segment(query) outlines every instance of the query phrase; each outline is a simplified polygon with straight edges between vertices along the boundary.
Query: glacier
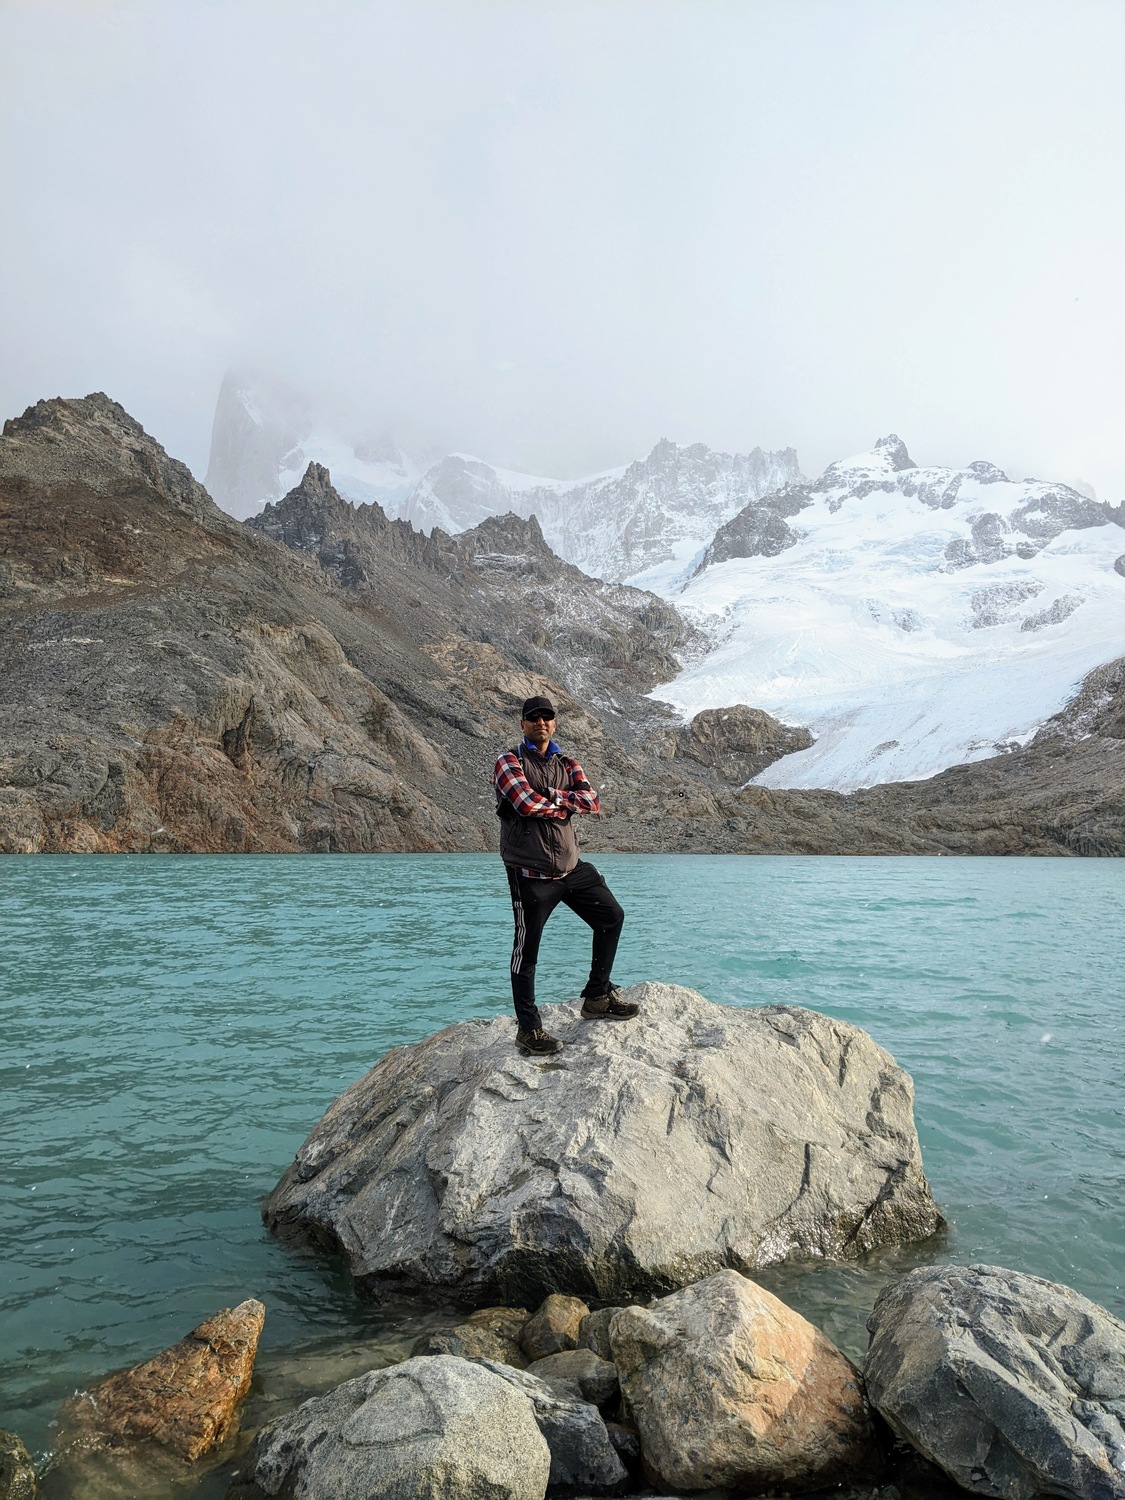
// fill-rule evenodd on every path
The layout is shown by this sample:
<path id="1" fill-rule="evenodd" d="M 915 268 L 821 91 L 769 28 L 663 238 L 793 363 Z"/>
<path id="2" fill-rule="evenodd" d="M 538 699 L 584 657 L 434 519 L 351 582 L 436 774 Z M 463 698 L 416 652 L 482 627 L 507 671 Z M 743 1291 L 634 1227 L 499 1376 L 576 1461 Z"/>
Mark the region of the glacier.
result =
<path id="1" fill-rule="evenodd" d="M 815 744 L 770 766 L 754 783 L 778 789 L 823 788 L 846 792 L 883 782 L 925 779 L 949 767 L 1019 748 L 1073 697 L 1086 673 L 1125 650 L 1125 507 L 1101 505 L 1067 486 L 1010 479 L 983 461 L 963 470 L 915 467 L 896 436 L 867 452 L 833 465 L 802 494 L 801 506 L 788 522 L 794 540 L 774 555 L 733 556 L 703 564 L 688 580 L 657 568 L 644 579 L 711 635 L 713 649 L 651 695 L 672 704 L 686 720 L 703 709 L 743 702 L 813 731 Z"/>

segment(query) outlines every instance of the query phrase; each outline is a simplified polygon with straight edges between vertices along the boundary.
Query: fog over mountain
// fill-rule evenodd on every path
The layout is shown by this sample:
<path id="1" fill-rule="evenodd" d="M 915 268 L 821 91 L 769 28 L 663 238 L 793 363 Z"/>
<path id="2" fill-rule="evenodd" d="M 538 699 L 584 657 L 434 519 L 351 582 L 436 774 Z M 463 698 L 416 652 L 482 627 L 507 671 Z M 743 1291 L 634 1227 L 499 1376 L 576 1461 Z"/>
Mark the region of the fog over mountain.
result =
<path id="1" fill-rule="evenodd" d="M 225 378 L 216 410 L 206 482 L 209 492 L 230 515 L 248 519 L 298 485 L 310 461 L 331 470 L 338 493 L 356 505 L 378 504 L 387 514 L 429 534 L 436 526 L 453 535 L 503 513 L 537 518 L 556 553 L 596 577 L 620 580 L 670 562 L 681 565 L 706 546 L 718 528 L 751 501 L 801 478 L 795 451 L 717 454 L 701 443 L 684 447 L 662 439 L 644 459 L 577 481 L 539 477 L 497 467 L 474 455 L 448 454 L 434 459 L 405 453 L 391 437 L 347 439 L 316 411 L 309 400 L 263 377 L 243 372 Z"/>
<path id="2" fill-rule="evenodd" d="M 1125 285 L 1116 266 L 1125 232 L 1124 8 L 1113 0 L 935 0 L 932 4 L 607 0 L 604 4 L 359 0 L 201 4 L 194 0 L 45 0 L 0 6 L 0 140 L 11 229 L 0 242 L 0 410 L 15 413 L 47 394 L 109 390 L 201 478 L 206 468 L 215 401 L 227 369 L 253 367 L 306 393 L 345 430 L 378 443 L 385 435 L 423 466 L 446 454 L 481 455 L 491 466 L 576 481 L 648 456 L 661 439 L 732 455 L 795 449 L 808 475 L 892 429 L 955 467 L 986 455 L 1010 475 L 1080 481 L 1114 504 L 1125 496 L 1119 414 L 1125 402 Z"/>

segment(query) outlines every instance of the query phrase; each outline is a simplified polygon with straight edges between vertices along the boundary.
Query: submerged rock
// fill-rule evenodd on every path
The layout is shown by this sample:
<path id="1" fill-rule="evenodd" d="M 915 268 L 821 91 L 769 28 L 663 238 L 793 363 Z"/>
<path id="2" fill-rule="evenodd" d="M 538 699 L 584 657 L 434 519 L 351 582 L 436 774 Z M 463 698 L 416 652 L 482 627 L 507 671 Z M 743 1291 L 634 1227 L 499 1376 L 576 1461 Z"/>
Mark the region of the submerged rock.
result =
<path id="1" fill-rule="evenodd" d="M 523 1369 L 528 1361 L 520 1343 L 520 1335 L 530 1316 L 526 1309 L 518 1308 L 496 1307 L 477 1310 L 455 1327 L 425 1336 L 417 1342 L 413 1350 L 414 1355 L 447 1354 L 465 1358 L 481 1357 Z"/>
<path id="2" fill-rule="evenodd" d="M 0 1500 L 35 1500 L 37 1491 L 35 1471 L 29 1452 L 19 1437 L 5 1430 L 0 1430 Z"/>
<path id="3" fill-rule="evenodd" d="M 969 1267 L 937 1266 L 918 1269 L 880 1293 L 868 1325 L 872 1340 L 863 1370 L 870 1400 L 896 1433 L 972 1493 L 1015 1500 L 1048 1495 L 1074 1500 L 1125 1500 L 1125 1324 L 1070 1288 L 1002 1268 L 979 1265 Z"/>
<path id="4" fill-rule="evenodd" d="M 191 1333 L 149 1361 L 108 1378 L 69 1399 L 60 1409 L 58 1452 L 74 1451 L 86 1453 L 102 1448 L 119 1449 L 151 1442 L 184 1460 L 194 1461 L 221 1443 L 232 1429 L 239 1404 L 248 1391 L 265 1314 L 262 1303 L 249 1299 L 233 1309 L 222 1310 L 199 1325 Z"/>
<path id="5" fill-rule="evenodd" d="M 257 1438 L 247 1466 L 248 1482 L 238 1487 L 242 1495 L 300 1495 L 305 1500 L 484 1500 L 543 1500 L 552 1460 L 528 1398 L 492 1371 L 468 1360 L 445 1355 L 413 1359 L 347 1382 L 264 1428 Z"/>
<path id="6" fill-rule="evenodd" d="M 922 1172 L 910 1077 L 866 1033 L 852 1025 L 795 1007 L 724 1008 L 687 989 L 650 982 L 626 991 L 642 1013 L 627 1025 L 583 1022 L 575 1004 L 545 1008 L 545 1024 L 566 1043 L 563 1052 L 545 1061 L 518 1054 L 509 1017 L 458 1023 L 418 1044 L 394 1049 L 332 1105 L 264 1205 L 264 1218 L 277 1231 L 301 1233 L 344 1254 L 357 1281 L 373 1292 L 388 1284 L 456 1291 L 463 1298 L 529 1301 L 559 1289 L 604 1301 L 633 1300 L 683 1286 L 727 1266 L 747 1271 L 798 1256 L 853 1257 L 877 1245 L 925 1238 L 943 1225 Z"/>
<path id="7" fill-rule="evenodd" d="M 874 1430 L 856 1370 L 820 1331 L 755 1283 L 733 1271 L 724 1271 L 649 1306 L 625 1309 L 612 1320 L 611 1339 L 625 1403 L 638 1432 L 644 1464 L 654 1482 L 687 1491 L 720 1487 L 758 1492 L 775 1485 L 811 1489 L 870 1471 L 879 1462 Z"/>

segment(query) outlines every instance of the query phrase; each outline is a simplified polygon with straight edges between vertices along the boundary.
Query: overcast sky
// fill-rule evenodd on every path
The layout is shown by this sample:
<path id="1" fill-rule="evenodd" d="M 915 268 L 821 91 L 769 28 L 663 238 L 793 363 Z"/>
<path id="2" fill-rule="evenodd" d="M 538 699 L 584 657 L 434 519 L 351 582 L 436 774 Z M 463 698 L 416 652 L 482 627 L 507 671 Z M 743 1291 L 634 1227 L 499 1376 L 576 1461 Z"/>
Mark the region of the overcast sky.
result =
<path id="1" fill-rule="evenodd" d="M 1088 480 L 1104 499 L 1125 500 L 1125 9 L 1120 0 L 966 0 L 684 0 L 680 3 L 466 0 L 457 3 L 210 0 L 0 0 L 0 121 L 5 229 L 0 238 L 0 415 L 45 396 L 106 389 L 202 476 L 218 386 L 227 367 L 253 365 L 300 385 L 354 426 L 546 473 L 580 474 L 643 454 L 659 436 L 733 449 L 795 445 L 806 473 L 897 430 L 917 461 L 960 465 L 986 456 L 1016 475 Z"/>

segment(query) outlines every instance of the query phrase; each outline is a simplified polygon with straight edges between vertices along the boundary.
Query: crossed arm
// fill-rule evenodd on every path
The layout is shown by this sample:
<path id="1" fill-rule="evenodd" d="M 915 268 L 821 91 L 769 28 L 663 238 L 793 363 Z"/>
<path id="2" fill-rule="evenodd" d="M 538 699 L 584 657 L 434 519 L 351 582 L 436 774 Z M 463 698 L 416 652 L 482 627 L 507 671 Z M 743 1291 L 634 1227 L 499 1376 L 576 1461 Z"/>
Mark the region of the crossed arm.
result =
<path id="1" fill-rule="evenodd" d="M 580 763 L 575 759 L 563 755 L 562 759 L 568 773 L 567 786 L 542 795 L 532 787 L 525 776 L 517 755 L 510 751 L 500 756 L 495 766 L 494 783 L 497 792 L 508 801 L 519 815 L 565 821 L 573 813 L 600 813 L 600 803 L 596 789 L 587 781 Z"/>

